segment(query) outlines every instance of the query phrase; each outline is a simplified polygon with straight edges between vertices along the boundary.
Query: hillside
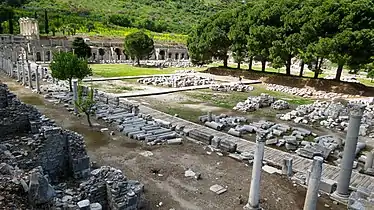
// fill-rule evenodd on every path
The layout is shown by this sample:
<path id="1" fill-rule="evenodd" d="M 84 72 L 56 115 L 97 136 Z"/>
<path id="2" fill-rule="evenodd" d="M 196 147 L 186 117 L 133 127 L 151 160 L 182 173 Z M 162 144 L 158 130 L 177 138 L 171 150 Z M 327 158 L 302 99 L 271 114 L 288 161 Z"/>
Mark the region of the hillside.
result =
<path id="1" fill-rule="evenodd" d="M 194 25 L 198 24 L 201 20 L 219 11 L 232 5 L 233 2 L 237 2 L 237 0 L 167 0 L 163 1 L 155 0 L 113 0 L 109 1 L 91 0 L 29 0 L 20 5 L 15 11 L 15 22 L 17 17 L 26 16 L 32 17 L 36 16 L 39 20 L 41 32 L 44 33 L 44 12 L 47 11 L 49 19 L 49 28 L 50 34 L 53 30 L 56 34 L 87 34 L 93 36 L 109 36 L 122 37 L 132 31 L 139 29 L 147 29 L 154 38 L 159 41 L 170 41 L 182 43 L 186 41 L 186 35 L 190 32 Z"/>

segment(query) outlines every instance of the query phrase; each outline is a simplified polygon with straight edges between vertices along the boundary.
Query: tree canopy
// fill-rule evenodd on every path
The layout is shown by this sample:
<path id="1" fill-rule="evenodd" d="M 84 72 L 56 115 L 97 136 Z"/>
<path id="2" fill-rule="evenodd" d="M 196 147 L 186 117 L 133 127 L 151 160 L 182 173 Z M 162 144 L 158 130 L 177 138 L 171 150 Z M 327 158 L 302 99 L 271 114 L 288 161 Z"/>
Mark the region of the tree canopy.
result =
<path id="1" fill-rule="evenodd" d="M 245 60 L 251 62 L 252 58 L 262 62 L 262 71 L 265 71 L 266 62 L 271 62 L 272 66 L 276 68 L 285 67 L 287 76 L 291 74 L 291 68 L 294 57 L 301 60 L 300 76 L 302 73 L 304 63 L 315 66 L 315 73 L 318 78 L 323 60 L 327 59 L 337 64 L 336 75 L 336 80 L 340 80 L 344 65 L 352 69 L 359 69 L 369 63 L 373 62 L 374 48 L 374 9 L 374 2 L 369 0 L 254 0 L 236 8 L 226 10 L 204 20 L 198 25 L 190 35 L 188 42 L 189 52 L 194 63 L 210 63 L 213 57 L 223 60 L 223 65 L 227 67 L 227 60 L 226 53 L 230 50 L 236 62 L 240 63 Z"/>
<path id="2" fill-rule="evenodd" d="M 69 82 L 70 91 L 72 91 L 72 80 L 73 78 L 82 79 L 88 75 L 92 75 L 92 71 L 91 68 L 89 68 L 87 60 L 80 58 L 79 58 L 74 54 L 71 52 L 62 52 L 54 54 L 53 59 L 50 65 L 50 66 L 52 73 L 52 77 L 62 80 L 68 80 Z"/>
<path id="3" fill-rule="evenodd" d="M 151 38 L 142 31 L 137 31 L 139 32 L 132 33 L 128 35 L 125 37 L 124 46 L 124 50 L 128 56 L 129 55 L 132 59 L 136 59 L 138 65 L 140 65 L 140 60 L 143 59 L 148 59 L 154 52 L 154 43 L 152 38 Z"/>
<path id="4" fill-rule="evenodd" d="M 76 38 L 75 38 L 72 44 L 72 48 L 74 49 L 74 54 L 75 54 L 80 58 L 89 58 L 91 55 L 91 49 L 88 44 L 86 44 L 83 38 L 79 37 L 78 37 Z"/>

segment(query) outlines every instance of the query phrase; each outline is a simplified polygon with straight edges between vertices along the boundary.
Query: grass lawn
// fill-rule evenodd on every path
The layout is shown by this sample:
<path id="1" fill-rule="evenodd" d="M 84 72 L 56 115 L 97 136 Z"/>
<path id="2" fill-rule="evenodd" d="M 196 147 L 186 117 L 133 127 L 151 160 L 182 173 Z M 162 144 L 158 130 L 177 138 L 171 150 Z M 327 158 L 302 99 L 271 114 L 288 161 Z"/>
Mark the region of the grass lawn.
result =
<path id="1" fill-rule="evenodd" d="M 189 70 L 202 71 L 206 69 L 202 68 L 180 68 L 174 67 L 159 69 L 161 68 L 154 68 L 136 67 L 131 65 L 123 64 L 93 64 L 89 66 L 92 68 L 94 76 L 107 77 L 131 76 L 145 75 L 164 74 L 171 74 L 175 72 L 177 70 Z"/>
<path id="2" fill-rule="evenodd" d="M 374 79 L 373 82 L 369 79 L 359 78 L 358 79 L 360 82 L 361 83 L 365 85 L 366 86 L 370 87 L 374 87 Z"/>

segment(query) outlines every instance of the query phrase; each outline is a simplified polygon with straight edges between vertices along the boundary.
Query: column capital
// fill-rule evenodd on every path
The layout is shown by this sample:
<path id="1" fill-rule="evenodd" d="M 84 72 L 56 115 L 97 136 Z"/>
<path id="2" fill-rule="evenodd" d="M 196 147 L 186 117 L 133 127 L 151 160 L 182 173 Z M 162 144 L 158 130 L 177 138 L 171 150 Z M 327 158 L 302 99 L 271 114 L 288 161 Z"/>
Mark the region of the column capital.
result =
<path id="1" fill-rule="evenodd" d="M 266 137 L 268 133 L 268 131 L 266 130 L 260 130 L 256 132 L 256 141 L 260 142 L 264 142 L 266 141 Z"/>
<path id="2" fill-rule="evenodd" d="M 358 103 L 354 103 L 354 104 L 349 105 L 350 116 L 353 117 L 362 117 L 364 111 L 366 107 L 366 105 Z"/>

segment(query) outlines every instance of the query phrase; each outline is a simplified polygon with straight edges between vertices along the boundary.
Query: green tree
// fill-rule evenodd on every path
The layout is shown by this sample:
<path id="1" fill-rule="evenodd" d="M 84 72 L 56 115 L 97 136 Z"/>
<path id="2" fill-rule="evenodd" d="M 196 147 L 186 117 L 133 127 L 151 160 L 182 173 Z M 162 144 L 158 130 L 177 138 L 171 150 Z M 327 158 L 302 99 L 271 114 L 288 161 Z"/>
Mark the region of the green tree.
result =
<path id="1" fill-rule="evenodd" d="M 84 58 L 86 59 L 90 57 L 91 55 L 91 49 L 87 43 L 85 43 L 84 39 L 80 37 L 76 37 L 78 38 L 75 38 L 72 44 L 72 48 L 74 49 L 74 53 L 80 58 Z"/>
<path id="2" fill-rule="evenodd" d="M 92 87 L 90 88 L 89 89 L 87 96 L 84 96 L 83 93 L 83 88 L 79 83 L 78 88 L 78 94 L 77 101 L 75 101 L 75 106 L 78 108 L 79 112 L 83 112 L 86 115 L 87 121 L 90 127 L 92 127 L 90 116 L 91 115 L 93 111 L 93 107 L 95 104 L 93 88 Z"/>
<path id="3" fill-rule="evenodd" d="M 142 31 L 138 31 L 130 34 L 125 37 L 124 46 L 124 51 L 125 49 L 127 56 L 128 54 L 131 58 L 135 58 L 137 61 L 137 63 L 140 67 L 140 60 L 143 59 L 147 59 L 153 54 L 154 50 L 154 42 L 152 38 L 151 38 Z"/>
<path id="4" fill-rule="evenodd" d="M 12 9 L 10 9 L 8 13 L 8 20 L 9 34 L 13 34 L 14 32 L 13 17 L 14 19 L 13 15 L 14 17 L 14 13 Z"/>
<path id="5" fill-rule="evenodd" d="M 79 58 L 71 52 L 62 52 L 54 54 L 53 59 L 50 65 L 50 67 L 52 71 L 52 77 L 62 80 L 68 80 L 69 84 L 70 91 L 72 91 L 72 80 L 73 78 L 82 79 L 88 75 L 92 75 L 92 71 L 91 68 L 89 68 L 87 60 Z"/>
<path id="6" fill-rule="evenodd" d="M 44 21 L 45 33 L 48 34 L 49 34 L 49 26 L 48 17 L 47 10 L 45 10 L 44 13 Z"/>

